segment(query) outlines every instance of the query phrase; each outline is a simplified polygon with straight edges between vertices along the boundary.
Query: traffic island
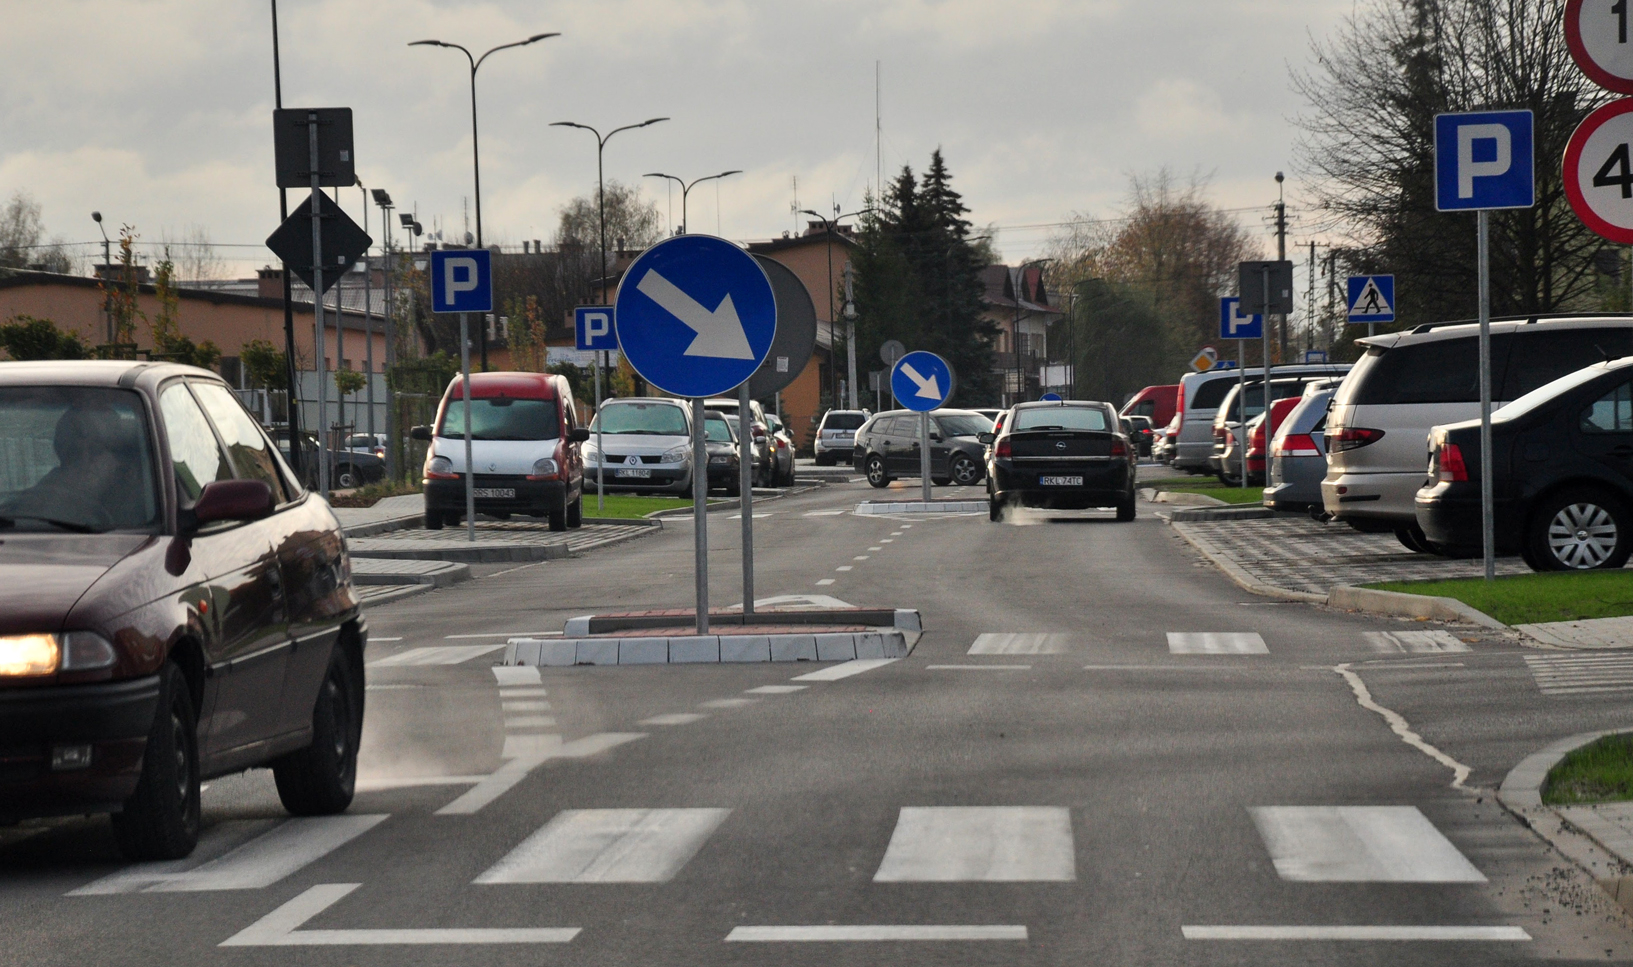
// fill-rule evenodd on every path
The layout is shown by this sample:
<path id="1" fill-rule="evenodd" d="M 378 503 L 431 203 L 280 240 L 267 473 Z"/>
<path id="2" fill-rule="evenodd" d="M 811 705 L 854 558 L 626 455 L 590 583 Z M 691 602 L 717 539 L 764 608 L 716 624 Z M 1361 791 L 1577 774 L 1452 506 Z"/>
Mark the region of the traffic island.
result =
<path id="1" fill-rule="evenodd" d="M 988 500 L 945 499 L 894 501 L 863 501 L 857 505 L 855 512 L 860 515 L 930 514 L 973 514 L 988 511 Z"/>
<path id="2" fill-rule="evenodd" d="M 478 521 L 475 542 L 469 540 L 463 527 L 450 527 L 440 531 L 416 530 L 399 531 L 388 536 L 350 539 L 347 547 L 353 558 L 448 561 L 470 563 L 520 563 L 564 559 L 583 552 L 660 532 L 662 524 L 654 520 L 635 523 L 600 524 L 587 519 L 583 528 L 562 532 L 551 532 L 542 524 L 512 521 Z"/>
<path id="3" fill-rule="evenodd" d="M 575 665 L 635 665 L 750 662 L 847 661 L 862 659 L 893 659 L 908 656 L 923 630 L 920 616 L 915 609 L 846 609 L 758 611 L 747 616 L 740 612 L 710 612 L 710 634 L 696 634 L 694 613 L 688 609 L 591 615 L 568 619 L 562 637 L 519 637 L 508 640 L 502 663 L 506 665 L 568 666 Z"/>

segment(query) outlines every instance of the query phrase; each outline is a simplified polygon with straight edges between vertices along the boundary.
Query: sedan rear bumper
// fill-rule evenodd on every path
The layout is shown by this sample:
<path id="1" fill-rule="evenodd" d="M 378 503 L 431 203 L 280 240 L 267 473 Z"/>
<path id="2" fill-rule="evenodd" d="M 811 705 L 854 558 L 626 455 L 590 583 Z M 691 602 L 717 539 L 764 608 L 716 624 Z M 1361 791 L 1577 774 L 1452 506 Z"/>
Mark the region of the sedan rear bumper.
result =
<path id="1" fill-rule="evenodd" d="M 1115 459 L 1104 463 L 1051 466 L 1043 468 L 1029 466 L 1019 467 L 1009 461 L 995 461 L 992 494 L 997 500 L 1027 506 L 1064 509 L 1115 506 L 1129 500 L 1133 492 L 1133 470 L 1125 460 Z M 1041 483 L 1043 477 L 1081 477 L 1081 485 L 1071 486 Z"/>
<path id="2" fill-rule="evenodd" d="M 139 779 L 147 737 L 154 723 L 160 688 L 158 675 L 137 679 L 97 685 L 55 686 L 0 690 L 0 818 L 12 819 L 116 809 L 132 794 Z M 54 753 L 67 748 L 90 746 L 90 764 L 67 769 L 61 761 L 53 768 Z"/>

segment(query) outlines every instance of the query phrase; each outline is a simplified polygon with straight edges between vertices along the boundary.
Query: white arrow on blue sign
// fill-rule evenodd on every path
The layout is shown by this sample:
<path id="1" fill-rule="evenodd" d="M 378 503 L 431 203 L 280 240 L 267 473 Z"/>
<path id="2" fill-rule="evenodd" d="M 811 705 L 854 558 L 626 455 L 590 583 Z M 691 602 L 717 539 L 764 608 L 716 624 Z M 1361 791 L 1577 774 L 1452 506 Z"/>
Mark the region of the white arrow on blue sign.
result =
<path id="1" fill-rule="evenodd" d="M 1439 114 L 1435 118 L 1436 209 L 1442 211 L 1483 210 L 1533 207 L 1535 203 L 1533 113 L 1528 110 Z"/>
<path id="2" fill-rule="evenodd" d="M 1347 278 L 1347 318 L 1350 323 L 1375 323 L 1396 321 L 1396 314 L 1393 275 L 1373 275 L 1369 276 L 1352 276 Z"/>
<path id="3" fill-rule="evenodd" d="M 1220 299 L 1220 339 L 1263 339 L 1263 316 L 1259 314 L 1244 316 L 1239 311 L 1240 301 L 1239 297 L 1226 297 Z"/>
<path id="4" fill-rule="evenodd" d="M 771 283 L 755 259 L 729 241 L 703 234 L 672 237 L 646 250 L 629 267 L 619 284 L 613 316 L 618 345 L 635 370 L 653 386 L 680 397 L 707 397 L 727 393 L 750 377 L 769 353 L 776 331 L 776 305 Z"/>
<path id="5" fill-rule="evenodd" d="M 434 313 L 487 313 L 493 311 L 493 294 L 490 250 L 479 249 L 435 251 L 431 253 L 430 270 L 432 309 Z"/>
<path id="6" fill-rule="evenodd" d="M 952 393 L 953 375 L 950 365 L 938 355 L 924 351 L 914 351 L 903 356 L 896 362 L 891 371 L 891 386 L 897 401 L 907 409 L 917 412 L 926 412 L 942 406 Z"/>
<path id="7" fill-rule="evenodd" d="M 613 326 L 613 306 L 578 306 L 574 310 L 576 349 L 581 351 L 614 350 L 618 348 L 617 339 Z"/>

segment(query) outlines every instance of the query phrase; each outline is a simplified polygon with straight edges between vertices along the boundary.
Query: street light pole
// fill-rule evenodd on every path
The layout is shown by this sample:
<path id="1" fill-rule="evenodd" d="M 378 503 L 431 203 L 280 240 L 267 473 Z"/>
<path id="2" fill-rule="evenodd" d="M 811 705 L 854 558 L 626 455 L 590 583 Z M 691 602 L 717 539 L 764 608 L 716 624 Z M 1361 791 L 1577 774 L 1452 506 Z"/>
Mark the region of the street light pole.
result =
<path id="1" fill-rule="evenodd" d="M 683 215 L 681 229 L 678 234 L 686 234 L 688 225 L 687 210 L 687 199 L 691 188 L 702 182 L 718 179 L 737 174 L 741 174 L 742 170 L 731 170 L 717 174 L 698 178 L 688 184 L 680 177 L 659 172 L 646 173 L 642 177 L 658 177 L 671 180 L 682 186 L 683 196 Z"/>
<path id="2" fill-rule="evenodd" d="M 383 274 L 383 333 L 386 356 L 385 364 L 387 373 L 391 372 L 395 364 L 393 316 L 391 223 L 390 214 L 393 207 L 392 199 L 384 189 L 376 188 L 371 191 L 372 197 L 381 210 L 383 230 L 382 258 Z M 397 481 L 398 443 L 393 389 L 389 376 L 386 383 L 386 395 L 387 475 L 389 480 Z"/>
<path id="3" fill-rule="evenodd" d="M 811 215 L 824 223 L 824 233 L 827 240 L 826 251 L 827 256 L 828 320 L 830 332 L 830 350 L 831 370 L 834 374 L 836 384 L 838 370 L 834 342 L 834 285 L 832 259 L 833 240 L 836 235 L 835 226 L 840 220 L 874 212 L 874 208 L 866 208 L 852 213 L 838 214 L 830 219 L 812 210 L 804 209 L 799 213 Z M 856 410 L 856 372 L 854 348 L 855 324 L 853 319 L 847 319 L 847 332 L 848 377 L 850 390 L 851 408 Z M 835 385 L 831 398 L 835 409 L 842 408 L 844 404 Z"/>
<path id="4" fill-rule="evenodd" d="M 1015 371 L 1017 378 L 1016 399 L 1010 403 L 1022 402 L 1025 395 L 1025 378 L 1020 356 L 1019 325 L 1021 306 L 1021 292 L 1025 284 L 1025 270 L 1032 265 L 1041 265 L 1055 260 L 1050 258 L 1023 261 L 1017 272 L 1015 291 L 1015 302 L 1012 326 L 1012 347 L 1015 359 Z"/>
<path id="5" fill-rule="evenodd" d="M 484 247 L 482 220 L 476 86 L 476 78 L 479 67 L 491 54 L 501 50 L 529 45 L 541 40 L 560 36 L 559 31 L 534 35 L 524 40 L 494 47 L 479 57 L 474 57 L 470 51 L 461 45 L 433 39 L 411 42 L 409 46 L 426 45 L 457 49 L 466 55 L 470 68 L 470 90 L 473 145 L 473 165 L 476 223 L 476 244 L 478 248 Z M 481 370 L 488 371 L 488 361 L 487 327 L 483 323 L 480 328 Z"/>
<path id="6" fill-rule="evenodd" d="M 607 265 L 607 244 L 604 190 L 604 149 L 607 142 L 614 136 L 623 131 L 636 129 L 669 120 L 669 117 L 657 117 L 635 124 L 627 125 L 614 129 L 603 137 L 595 127 L 571 121 L 563 121 L 553 122 L 550 126 L 570 127 L 589 131 L 597 141 L 598 189 L 597 193 L 600 242 L 600 260 L 601 272 L 600 281 L 602 302 L 606 303 Z"/>

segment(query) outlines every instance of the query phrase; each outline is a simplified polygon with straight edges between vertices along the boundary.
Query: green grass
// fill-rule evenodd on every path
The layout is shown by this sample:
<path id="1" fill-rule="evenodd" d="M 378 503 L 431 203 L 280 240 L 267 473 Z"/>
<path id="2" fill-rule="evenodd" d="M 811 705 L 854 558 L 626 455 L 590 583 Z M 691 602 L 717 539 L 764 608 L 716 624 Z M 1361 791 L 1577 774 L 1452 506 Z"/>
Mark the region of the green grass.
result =
<path id="1" fill-rule="evenodd" d="M 603 510 L 597 510 L 597 496 L 588 490 L 584 495 L 584 516 L 589 517 L 634 518 L 641 517 L 656 511 L 691 508 L 693 499 L 642 495 L 609 493 L 604 497 L 605 505 Z"/>
<path id="2" fill-rule="evenodd" d="M 1263 485 L 1255 485 L 1247 487 L 1230 487 L 1221 483 L 1215 478 L 1188 477 L 1172 480 L 1140 481 L 1138 486 L 1152 486 L 1161 491 L 1204 494 L 1231 504 L 1254 504 L 1263 503 Z"/>
<path id="3" fill-rule="evenodd" d="M 1551 769 L 1543 785 L 1542 800 L 1551 806 L 1633 800 L 1633 735 L 1608 735 L 1570 753 Z"/>
<path id="4" fill-rule="evenodd" d="M 1612 571 L 1543 573 L 1502 577 L 1489 583 L 1477 578 L 1419 582 L 1389 582 L 1365 585 L 1375 589 L 1455 598 L 1507 624 L 1532 623 L 1633 615 L 1633 571 Z"/>

